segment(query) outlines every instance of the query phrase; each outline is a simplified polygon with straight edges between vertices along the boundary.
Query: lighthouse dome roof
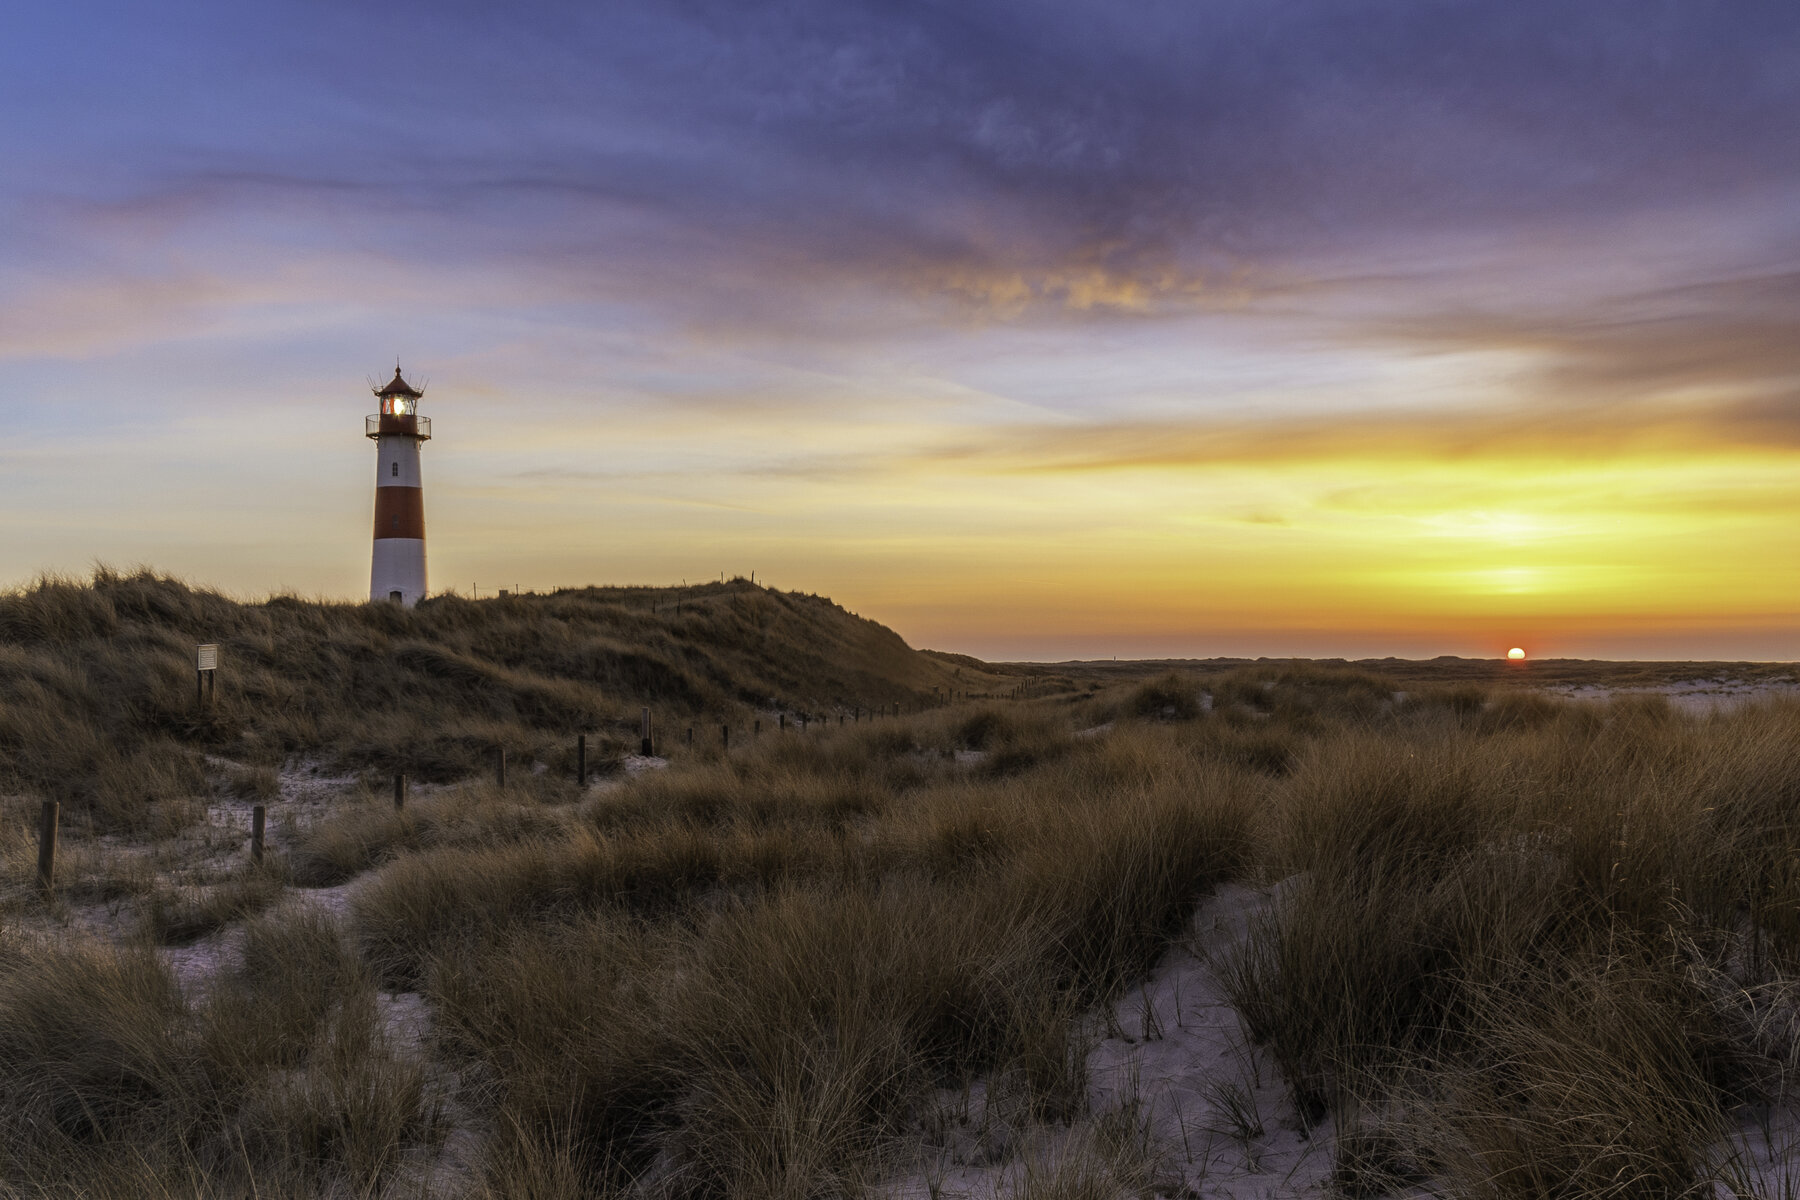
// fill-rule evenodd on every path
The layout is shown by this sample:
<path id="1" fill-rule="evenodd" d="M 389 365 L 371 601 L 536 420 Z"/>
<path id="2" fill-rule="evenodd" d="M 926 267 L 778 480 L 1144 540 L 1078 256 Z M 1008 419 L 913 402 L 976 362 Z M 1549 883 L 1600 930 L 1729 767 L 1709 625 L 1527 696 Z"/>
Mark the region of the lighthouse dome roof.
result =
<path id="1" fill-rule="evenodd" d="M 380 389 L 375 390 L 375 395 L 379 397 L 402 396 L 416 399 L 423 396 L 423 391 L 412 387 L 406 382 L 402 376 L 400 368 L 397 364 L 393 379 Z"/>

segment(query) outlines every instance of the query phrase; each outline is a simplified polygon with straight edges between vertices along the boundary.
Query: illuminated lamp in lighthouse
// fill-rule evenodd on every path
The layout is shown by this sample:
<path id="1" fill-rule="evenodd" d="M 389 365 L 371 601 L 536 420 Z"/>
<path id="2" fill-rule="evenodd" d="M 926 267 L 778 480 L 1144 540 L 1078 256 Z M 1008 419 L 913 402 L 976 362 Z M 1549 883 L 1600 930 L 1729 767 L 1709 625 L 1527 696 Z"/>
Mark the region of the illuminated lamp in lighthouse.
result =
<path id="1" fill-rule="evenodd" d="M 409 386 L 397 365 L 393 379 L 375 392 L 380 404 L 379 412 L 366 418 L 365 435 L 378 444 L 370 601 L 388 601 L 411 607 L 426 595 L 426 559 L 420 445 L 431 437 L 431 421 L 416 412 L 424 391 Z"/>

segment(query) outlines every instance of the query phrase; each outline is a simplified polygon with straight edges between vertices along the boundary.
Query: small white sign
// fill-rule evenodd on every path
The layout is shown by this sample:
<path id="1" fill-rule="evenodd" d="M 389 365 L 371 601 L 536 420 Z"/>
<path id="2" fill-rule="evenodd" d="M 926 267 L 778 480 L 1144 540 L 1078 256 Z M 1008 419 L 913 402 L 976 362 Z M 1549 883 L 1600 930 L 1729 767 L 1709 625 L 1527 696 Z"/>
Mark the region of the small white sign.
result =
<path id="1" fill-rule="evenodd" d="M 202 644 L 197 646 L 197 671 L 211 671 L 217 669 L 219 648 L 218 644 Z"/>

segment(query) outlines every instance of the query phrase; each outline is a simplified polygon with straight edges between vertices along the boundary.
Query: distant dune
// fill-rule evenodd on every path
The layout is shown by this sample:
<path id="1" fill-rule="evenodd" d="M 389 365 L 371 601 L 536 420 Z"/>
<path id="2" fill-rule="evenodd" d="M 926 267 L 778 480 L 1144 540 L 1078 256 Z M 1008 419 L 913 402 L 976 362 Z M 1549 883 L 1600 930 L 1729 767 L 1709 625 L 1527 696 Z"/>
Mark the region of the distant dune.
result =
<path id="1" fill-rule="evenodd" d="M 203 752 L 260 763 L 307 753 L 339 767 L 399 769 L 427 779 L 455 779 L 485 765 L 496 751 L 560 761 L 578 733 L 590 734 L 596 759 L 637 749 L 641 708 L 651 707 L 658 740 L 683 735 L 689 726 L 737 725 L 747 735 L 756 720 L 818 720 L 917 709 L 956 694 L 1011 690 L 1021 673 L 913 650 L 893 631 L 814 595 L 770 590 L 741 580 L 679 588 L 601 587 L 470 600 L 442 595 L 410 609 L 382 604 L 324 602 L 285 595 L 247 603 L 146 571 L 124 574 L 101 570 L 89 581 L 49 579 L 0 597 L 0 743 L 5 784 L 122 815 L 139 799 L 191 791 Z M 198 642 L 222 645 L 215 699 L 205 708 L 195 704 L 194 653 Z"/>

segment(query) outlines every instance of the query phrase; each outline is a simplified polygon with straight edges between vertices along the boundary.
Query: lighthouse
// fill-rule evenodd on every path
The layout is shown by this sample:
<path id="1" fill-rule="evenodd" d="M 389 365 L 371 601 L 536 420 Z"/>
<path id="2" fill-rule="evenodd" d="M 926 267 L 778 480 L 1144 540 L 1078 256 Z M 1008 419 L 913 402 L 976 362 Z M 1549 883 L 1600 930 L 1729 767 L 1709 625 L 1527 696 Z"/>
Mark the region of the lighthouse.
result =
<path id="1" fill-rule="evenodd" d="M 411 607 L 426 595 L 425 529 L 419 445 L 431 437 L 431 421 L 416 411 L 424 392 L 406 383 L 397 364 L 393 379 L 374 392 L 380 403 L 379 413 L 366 417 L 365 435 L 377 442 L 377 471 L 374 516 L 370 601 L 389 601 Z"/>

